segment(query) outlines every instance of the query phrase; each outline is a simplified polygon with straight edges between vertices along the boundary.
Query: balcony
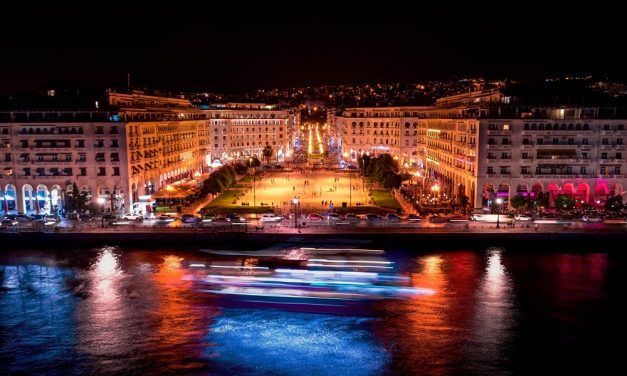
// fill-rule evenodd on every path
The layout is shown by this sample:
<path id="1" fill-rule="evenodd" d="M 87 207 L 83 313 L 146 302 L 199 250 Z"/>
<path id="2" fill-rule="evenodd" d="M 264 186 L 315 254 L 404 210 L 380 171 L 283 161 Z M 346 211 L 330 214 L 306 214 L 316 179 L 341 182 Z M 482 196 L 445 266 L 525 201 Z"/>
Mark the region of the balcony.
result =
<path id="1" fill-rule="evenodd" d="M 523 130 L 521 134 L 524 135 L 534 135 L 538 134 L 545 135 L 557 135 L 564 136 L 568 134 L 578 135 L 583 134 L 593 134 L 594 130 Z"/>
<path id="2" fill-rule="evenodd" d="M 618 150 L 625 150 L 625 145 L 621 145 L 623 144 L 619 145 L 615 145 L 615 149 Z"/>
<path id="3" fill-rule="evenodd" d="M 533 162 L 533 158 L 523 158 L 520 160 L 524 163 L 529 163 Z"/>
<path id="4" fill-rule="evenodd" d="M 556 173 L 556 174 L 545 172 L 535 172 L 535 177 L 547 178 L 556 179 L 573 179 L 577 177 L 578 176 L 574 174 Z"/>
<path id="5" fill-rule="evenodd" d="M 623 162 L 625 160 L 621 159 L 601 159 L 600 162 L 602 164 L 619 164 Z"/>
<path id="6" fill-rule="evenodd" d="M 70 149 L 71 147 L 72 146 L 69 145 L 65 146 L 30 146 L 29 149 L 31 150 L 52 152 L 56 151 L 57 152 L 67 152 L 69 147 Z"/>
<path id="7" fill-rule="evenodd" d="M 496 144 L 488 144 L 487 147 L 489 149 L 511 149 L 511 144 L 500 144 L 502 145 Z"/>
<path id="8" fill-rule="evenodd" d="M 576 163 L 580 162 L 580 160 L 575 158 L 567 159 L 568 158 L 561 159 L 557 158 L 553 159 L 549 158 L 537 158 L 536 161 L 539 164 L 550 164 L 554 163 L 559 164 L 572 163 Z"/>
<path id="9" fill-rule="evenodd" d="M 579 145 L 573 144 L 539 144 L 535 146 L 538 149 L 574 149 Z"/>

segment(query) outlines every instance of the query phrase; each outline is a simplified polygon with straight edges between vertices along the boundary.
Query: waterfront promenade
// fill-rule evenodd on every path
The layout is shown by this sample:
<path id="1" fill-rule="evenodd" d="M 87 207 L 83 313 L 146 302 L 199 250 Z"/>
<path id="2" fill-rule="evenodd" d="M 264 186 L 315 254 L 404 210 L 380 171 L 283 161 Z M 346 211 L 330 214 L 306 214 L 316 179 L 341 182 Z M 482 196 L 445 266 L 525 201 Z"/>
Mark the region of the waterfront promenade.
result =
<path id="1" fill-rule="evenodd" d="M 596 247 L 616 248 L 627 240 L 627 231 L 621 226 L 600 226 L 584 228 L 566 228 L 562 226 L 551 226 L 504 228 L 477 228 L 470 226 L 441 227 L 424 225 L 419 227 L 378 227 L 374 226 L 341 228 L 308 226 L 296 229 L 293 227 L 268 225 L 264 227 L 251 226 L 202 228 L 184 227 L 138 227 L 131 229 L 125 227 L 95 228 L 76 230 L 66 230 L 55 232 L 28 232 L 0 233 L 0 243 L 9 248 L 19 248 L 44 245 L 50 247 L 70 249 L 87 246 L 114 245 L 127 245 L 151 247 L 171 246 L 190 247 L 217 247 L 258 249 L 282 242 L 293 241 L 307 243 L 362 240 L 385 246 L 398 246 L 411 247 L 417 250 L 446 247 L 467 248 L 465 247 L 506 246 L 533 251 L 540 251 L 557 247 L 566 249 L 570 247 L 590 245 Z"/>

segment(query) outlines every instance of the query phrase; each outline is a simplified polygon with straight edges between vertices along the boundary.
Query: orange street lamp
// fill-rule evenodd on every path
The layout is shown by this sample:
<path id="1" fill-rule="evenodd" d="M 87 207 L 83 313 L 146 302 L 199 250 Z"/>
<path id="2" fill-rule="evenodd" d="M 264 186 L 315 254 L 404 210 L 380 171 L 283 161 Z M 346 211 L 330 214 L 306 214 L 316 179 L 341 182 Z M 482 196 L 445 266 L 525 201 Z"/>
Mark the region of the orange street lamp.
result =
<path id="1" fill-rule="evenodd" d="M 499 220 L 501 204 L 503 203 L 503 199 L 502 198 L 498 198 L 496 199 L 497 209 L 497 220 L 496 227 L 497 229 L 500 228 L 500 222 Z"/>

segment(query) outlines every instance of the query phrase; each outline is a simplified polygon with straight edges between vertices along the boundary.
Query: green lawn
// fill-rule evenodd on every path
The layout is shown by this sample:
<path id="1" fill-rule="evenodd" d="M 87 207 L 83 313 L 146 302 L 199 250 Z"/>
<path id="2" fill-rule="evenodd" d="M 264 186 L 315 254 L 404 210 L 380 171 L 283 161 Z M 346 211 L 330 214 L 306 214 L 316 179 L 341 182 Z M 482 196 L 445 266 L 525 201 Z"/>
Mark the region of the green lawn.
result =
<path id="1" fill-rule="evenodd" d="M 372 198 L 376 205 L 384 208 L 391 209 L 395 210 L 401 208 L 401 207 L 389 190 L 381 189 L 374 189 L 370 192 L 372 193 Z"/>
<path id="2" fill-rule="evenodd" d="M 211 201 L 207 206 L 207 208 L 215 207 L 220 206 L 238 206 L 232 203 L 237 200 L 237 198 L 245 191 L 242 189 L 231 189 L 225 191 L 219 196 Z"/>
<path id="3" fill-rule="evenodd" d="M 244 213 L 263 213 L 272 211 L 271 207 L 267 206 L 255 206 L 249 205 L 243 206 L 239 201 L 235 204 L 232 202 L 236 202 L 238 196 L 244 193 L 245 189 L 231 189 L 227 190 L 218 197 L 212 200 L 205 208 L 209 211 Z"/>

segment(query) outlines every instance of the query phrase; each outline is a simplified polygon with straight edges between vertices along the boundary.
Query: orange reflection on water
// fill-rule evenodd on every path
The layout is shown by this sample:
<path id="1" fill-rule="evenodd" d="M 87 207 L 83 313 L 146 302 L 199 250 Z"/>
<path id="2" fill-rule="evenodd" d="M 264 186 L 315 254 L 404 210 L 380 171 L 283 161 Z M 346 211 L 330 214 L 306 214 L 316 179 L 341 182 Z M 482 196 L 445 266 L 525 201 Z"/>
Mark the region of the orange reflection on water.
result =
<path id="1" fill-rule="evenodd" d="M 200 338 L 204 335 L 208 318 L 204 317 L 204 311 L 196 307 L 192 290 L 191 282 L 182 278 L 189 272 L 182 267 L 183 258 L 172 255 L 163 257 L 163 262 L 157 266 L 157 271 L 154 276 L 158 294 L 158 304 L 154 313 L 158 321 L 155 342 L 160 347 L 167 349 L 165 358 L 169 358 L 179 364 L 180 359 L 194 355 L 200 355 L 190 353 L 199 351 L 199 347 L 193 347 L 194 340 Z M 203 365 L 191 360 L 184 363 L 186 368 L 195 369 Z"/>
<path id="2" fill-rule="evenodd" d="M 442 255 L 431 255 L 418 258 L 410 269 L 410 278 L 412 287 L 433 289 L 436 294 L 419 296 L 409 300 L 389 302 L 388 311 L 396 313 L 387 319 L 386 324 L 381 327 L 383 338 L 396 338 L 395 345 L 404 354 L 407 364 L 424 365 L 430 374 L 443 374 L 450 373 L 450 359 L 460 359 L 463 355 L 463 347 L 459 344 L 468 339 L 468 334 L 464 329 L 473 318 L 474 291 L 481 268 L 480 259 L 473 251 L 449 252 Z"/>
<path id="3" fill-rule="evenodd" d="M 155 275 L 156 280 L 161 283 L 166 285 L 170 285 L 182 283 L 185 272 L 181 267 L 181 263 L 184 259 L 180 257 L 172 255 L 168 255 L 163 258 L 163 262 L 157 267 L 158 271 Z"/>
<path id="4" fill-rule="evenodd" d="M 444 314 L 450 303 L 447 292 L 448 288 L 448 282 L 445 274 L 442 270 L 445 264 L 444 258 L 437 256 L 429 256 L 418 259 L 419 270 L 410 276 L 412 286 L 416 287 L 433 289 L 436 294 L 430 295 L 419 296 L 409 302 L 411 306 L 411 314 L 407 317 L 411 324 L 411 330 L 420 334 L 415 338 L 426 344 L 434 340 L 437 333 L 448 330 L 448 323 Z M 439 337 L 436 342 L 444 340 L 444 337 Z"/>

